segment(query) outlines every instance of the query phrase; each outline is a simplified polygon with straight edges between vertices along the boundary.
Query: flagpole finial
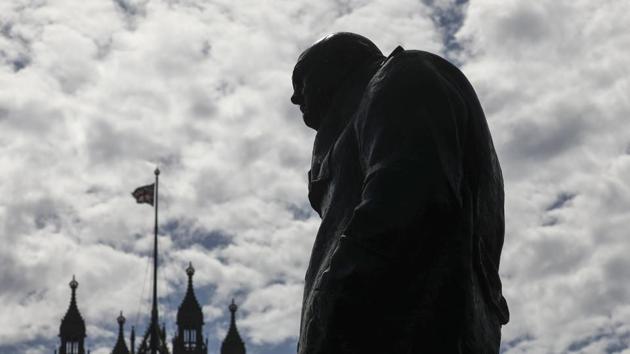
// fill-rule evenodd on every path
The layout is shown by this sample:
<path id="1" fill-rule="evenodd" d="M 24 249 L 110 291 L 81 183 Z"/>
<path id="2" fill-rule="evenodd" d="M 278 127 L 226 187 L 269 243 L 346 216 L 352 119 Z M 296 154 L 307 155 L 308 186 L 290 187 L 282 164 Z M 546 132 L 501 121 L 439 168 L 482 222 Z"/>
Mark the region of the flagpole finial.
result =
<path id="1" fill-rule="evenodd" d="M 157 166 L 154 172 L 154 173 L 157 177 L 160 173 L 159 167 L 158 169 Z"/>

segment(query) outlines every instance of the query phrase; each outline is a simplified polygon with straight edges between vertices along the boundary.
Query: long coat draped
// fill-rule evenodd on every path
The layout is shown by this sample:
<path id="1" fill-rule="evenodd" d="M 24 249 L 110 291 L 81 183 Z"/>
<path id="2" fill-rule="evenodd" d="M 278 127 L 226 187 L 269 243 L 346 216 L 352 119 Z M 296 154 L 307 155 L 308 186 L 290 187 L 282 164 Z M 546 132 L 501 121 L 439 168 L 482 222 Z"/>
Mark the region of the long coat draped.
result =
<path id="1" fill-rule="evenodd" d="M 438 56 L 423 51 L 406 51 L 399 47 L 378 68 L 367 85 L 354 99 L 358 104 L 332 112 L 332 119 L 344 123 L 328 132 L 326 126 L 319 128 L 309 177 L 309 200 L 322 219 L 306 274 L 298 354 L 396 353 L 493 354 L 499 352 L 500 326 L 508 321 L 508 308 L 502 295 L 498 269 L 504 234 L 504 195 L 501 171 L 484 114 L 472 86 L 458 69 Z"/>

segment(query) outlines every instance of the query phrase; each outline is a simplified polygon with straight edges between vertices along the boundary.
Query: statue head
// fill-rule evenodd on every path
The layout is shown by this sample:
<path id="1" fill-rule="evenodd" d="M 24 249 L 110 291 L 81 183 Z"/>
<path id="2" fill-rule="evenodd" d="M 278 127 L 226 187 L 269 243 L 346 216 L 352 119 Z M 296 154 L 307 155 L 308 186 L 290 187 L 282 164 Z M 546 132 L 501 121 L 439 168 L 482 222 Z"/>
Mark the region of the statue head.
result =
<path id="1" fill-rule="evenodd" d="M 367 65 L 383 59 L 383 55 L 373 42 L 362 36 L 347 32 L 341 32 L 326 36 L 304 51 L 299 57 L 293 72 L 292 79 L 294 92 L 291 98 L 292 103 L 299 106 L 303 114 L 303 118 L 306 125 L 316 130 L 318 129 L 324 116 L 328 111 L 334 97 L 340 93 L 342 84 L 356 72 Z"/>

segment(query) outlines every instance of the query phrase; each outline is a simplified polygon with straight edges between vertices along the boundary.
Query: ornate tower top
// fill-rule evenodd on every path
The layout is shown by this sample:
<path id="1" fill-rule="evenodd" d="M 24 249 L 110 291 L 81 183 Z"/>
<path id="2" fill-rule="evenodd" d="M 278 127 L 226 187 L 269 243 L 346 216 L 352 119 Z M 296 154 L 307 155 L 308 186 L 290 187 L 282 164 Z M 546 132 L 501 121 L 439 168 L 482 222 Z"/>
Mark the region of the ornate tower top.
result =
<path id="1" fill-rule="evenodd" d="M 196 328 L 203 325 L 203 315 L 201 307 L 195 295 L 193 284 L 193 277 L 195 270 L 191 262 L 186 270 L 188 277 L 188 287 L 186 293 L 177 313 L 177 325 L 181 327 L 190 328 Z"/>
<path id="2" fill-rule="evenodd" d="M 123 326 L 126 320 L 126 319 L 123 315 L 122 311 L 120 311 L 120 315 L 118 316 L 117 321 L 121 327 L 122 326 Z"/>
<path id="3" fill-rule="evenodd" d="M 235 318 L 235 314 L 238 308 L 233 299 L 231 303 L 228 308 L 231 313 L 231 319 L 230 326 L 228 330 L 227 334 L 221 346 L 221 354 L 246 354 L 245 346 L 238 332 L 236 325 Z"/>
<path id="4" fill-rule="evenodd" d="M 126 320 L 121 310 L 119 317 L 118 315 L 117 321 L 119 325 L 119 332 L 118 336 L 117 341 L 112 352 L 112 354 L 130 354 L 129 350 L 126 344 L 124 337 L 124 324 Z"/>
<path id="5" fill-rule="evenodd" d="M 193 285 L 193 278 L 195 270 L 191 262 L 185 270 L 188 277 L 188 285 L 186 293 L 177 313 L 177 332 L 173 339 L 173 354 L 207 354 L 207 340 L 204 342 L 202 330 L 203 324 L 203 316 L 202 309 L 196 298 Z"/>
<path id="6" fill-rule="evenodd" d="M 78 287 L 78 283 L 75 278 L 75 275 L 73 275 L 73 278 L 69 284 L 69 285 L 73 291 L 73 295 L 74 293 L 74 292 Z"/>
<path id="7" fill-rule="evenodd" d="M 76 301 L 76 290 L 79 284 L 76 280 L 74 274 L 72 280 L 69 284 L 72 292 L 71 295 L 71 299 L 69 307 L 61 322 L 59 335 L 62 339 L 75 341 L 84 339 L 86 336 L 86 330 L 85 323 L 78 309 Z"/>
<path id="8" fill-rule="evenodd" d="M 231 303 L 228 308 L 231 313 L 232 318 L 234 318 L 236 312 L 238 308 L 238 307 L 235 303 L 233 298 Z"/>
<path id="9" fill-rule="evenodd" d="M 189 277 L 190 281 L 192 281 L 192 276 L 194 275 L 195 271 L 194 267 L 193 267 L 191 262 L 189 262 L 189 265 L 187 269 L 186 268 L 186 272 Z"/>

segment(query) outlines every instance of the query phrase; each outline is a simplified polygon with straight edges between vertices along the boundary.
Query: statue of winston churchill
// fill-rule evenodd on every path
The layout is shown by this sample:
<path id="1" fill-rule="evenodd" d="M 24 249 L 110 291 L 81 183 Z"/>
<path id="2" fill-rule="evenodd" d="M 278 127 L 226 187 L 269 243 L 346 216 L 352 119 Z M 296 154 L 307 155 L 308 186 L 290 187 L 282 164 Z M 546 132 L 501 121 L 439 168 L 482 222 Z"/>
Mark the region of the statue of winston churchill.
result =
<path id="1" fill-rule="evenodd" d="M 309 180 L 309 201 L 322 219 L 313 247 L 305 282 L 298 354 L 492 354 L 499 353 L 501 325 L 508 322 L 509 315 L 498 272 L 504 233 L 504 197 L 502 173 L 483 111 L 471 84 L 457 68 L 441 57 L 427 52 L 397 48 L 387 57 L 367 38 L 351 33 L 336 33 L 317 42 L 301 54 L 292 75 L 294 93 L 290 100 L 301 108 L 305 124 L 316 131 Z"/>

